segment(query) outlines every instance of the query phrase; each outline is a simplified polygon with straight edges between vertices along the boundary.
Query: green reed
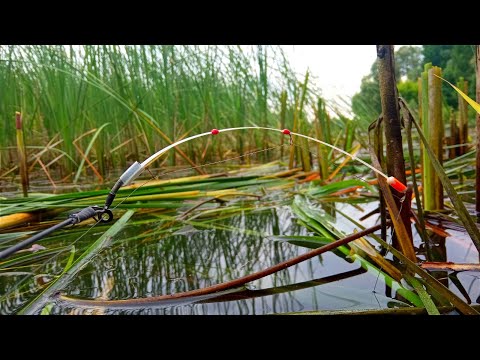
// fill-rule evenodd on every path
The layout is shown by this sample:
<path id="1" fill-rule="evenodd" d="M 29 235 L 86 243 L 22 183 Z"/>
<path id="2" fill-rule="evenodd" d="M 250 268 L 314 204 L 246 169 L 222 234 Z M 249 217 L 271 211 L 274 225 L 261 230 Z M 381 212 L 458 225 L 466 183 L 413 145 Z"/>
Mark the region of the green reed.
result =
<path id="1" fill-rule="evenodd" d="M 275 127 L 292 127 L 295 114 L 307 118 L 301 112 L 313 104 L 314 86 L 305 81 L 299 83 L 280 47 L 258 46 L 120 46 L 116 45 L 52 46 L 0 46 L 0 165 L 7 170 L 16 156 L 9 148 L 15 142 L 15 130 L 12 120 L 16 111 L 21 111 L 24 117 L 26 146 L 44 146 L 57 135 L 61 141 L 56 152 L 48 151 L 41 155 L 44 164 L 55 159 L 53 168 L 60 169 L 62 177 L 69 175 L 78 179 L 80 173 L 90 175 L 93 167 L 103 176 L 107 176 L 113 169 L 124 168 L 129 164 L 180 138 L 211 129 L 255 125 Z M 270 144 L 269 134 L 253 134 L 249 137 L 229 136 L 228 141 L 212 144 L 210 139 L 199 140 L 170 155 L 167 160 L 169 165 L 188 162 L 194 163 L 222 158 L 228 150 L 239 153 Z M 280 120 L 282 90 L 286 92 L 284 119 Z M 100 132 L 95 132 L 107 123 L 111 124 Z M 64 152 L 66 156 L 58 157 L 58 151 Z M 90 153 L 82 155 L 88 149 Z"/>

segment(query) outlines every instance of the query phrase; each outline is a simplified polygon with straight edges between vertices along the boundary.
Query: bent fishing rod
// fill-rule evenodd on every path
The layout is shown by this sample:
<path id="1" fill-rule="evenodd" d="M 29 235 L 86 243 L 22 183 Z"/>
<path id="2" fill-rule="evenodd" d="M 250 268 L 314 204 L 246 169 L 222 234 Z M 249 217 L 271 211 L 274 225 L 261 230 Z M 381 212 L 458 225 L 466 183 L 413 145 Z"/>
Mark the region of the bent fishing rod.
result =
<path id="1" fill-rule="evenodd" d="M 0 259 L 4 259 L 31 244 L 45 237 L 55 231 L 70 225 L 75 225 L 88 219 L 93 218 L 98 222 L 108 223 L 113 220 L 113 213 L 109 209 L 113 202 L 119 189 L 124 186 L 130 185 L 145 169 L 161 156 L 171 149 L 183 143 L 205 136 L 212 135 L 232 131 L 254 129 L 259 130 L 279 132 L 290 137 L 290 144 L 293 145 L 292 135 L 310 140 L 331 148 L 340 152 L 354 160 L 358 161 L 379 175 L 385 178 L 388 184 L 401 193 L 405 192 L 407 188 L 404 184 L 394 177 L 385 174 L 356 156 L 345 151 L 335 146 L 317 139 L 298 133 L 293 132 L 287 129 L 279 129 L 264 127 L 249 126 L 251 127 L 242 127 L 228 128 L 220 130 L 216 129 L 182 139 L 163 148 L 149 157 L 141 163 L 137 161 L 130 166 L 120 177 L 108 194 L 103 207 L 95 206 L 89 206 L 74 214 L 69 215 L 67 219 L 47 229 L 42 231 L 27 239 L 5 250 L 0 252 Z"/>

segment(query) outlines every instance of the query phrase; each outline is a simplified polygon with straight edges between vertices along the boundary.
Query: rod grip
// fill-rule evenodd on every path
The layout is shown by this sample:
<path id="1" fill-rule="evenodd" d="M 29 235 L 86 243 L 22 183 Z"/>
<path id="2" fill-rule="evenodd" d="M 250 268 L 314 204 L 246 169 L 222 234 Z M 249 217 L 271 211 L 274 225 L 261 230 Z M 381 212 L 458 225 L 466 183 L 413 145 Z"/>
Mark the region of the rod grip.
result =
<path id="1" fill-rule="evenodd" d="M 77 213 L 70 215 L 70 217 L 74 219 L 73 225 L 74 224 L 76 224 L 93 217 L 96 215 L 96 211 L 95 209 L 91 207 L 88 207 L 83 209 Z"/>

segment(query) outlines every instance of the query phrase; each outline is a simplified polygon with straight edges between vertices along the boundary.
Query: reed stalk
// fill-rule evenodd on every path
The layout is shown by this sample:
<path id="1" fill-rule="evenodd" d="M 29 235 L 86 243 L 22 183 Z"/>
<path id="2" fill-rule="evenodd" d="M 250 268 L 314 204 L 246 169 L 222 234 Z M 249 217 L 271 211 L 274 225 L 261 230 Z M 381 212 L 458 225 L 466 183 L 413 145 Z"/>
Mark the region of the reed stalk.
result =
<path id="1" fill-rule="evenodd" d="M 422 81 L 419 90 L 421 89 L 421 126 L 426 139 L 430 139 L 428 122 L 429 116 L 428 73 L 429 70 L 432 66 L 431 62 L 424 65 L 424 72 L 422 72 L 421 77 Z M 433 184 L 430 183 L 431 175 L 434 171 L 429 158 L 428 154 L 425 150 L 423 144 L 421 146 L 421 150 L 423 154 L 422 159 L 422 198 L 424 210 L 427 203 L 431 203 L 430 197 L 430 193 L 425 189 L 433 188 Z"/>
<path id="2" fill-rule="evenodd" d="M 428 96 L 429 100 L 428 113 L 428 123 L 427 123 L 429 138 L 429 143 L 437 159 L 443 165 L 443 146 L 444 128 L 442 116 L 442 104 L 441 79 L 436 76 L 441 76 L 441 68 L 435 66 L 428 70 Z M 426 198 L 425 203 L 425 210 L 440 210 L 444 208 L 443 199 L 443 186 L 438 176 L 435 171 L 429 171 L 425 178 L 424 193 Z"/>
<path id="3" fill-rule="evenodd" d="M 20 112 L 15 112 L 16 124 L 16 138 L 17 144 L 18 164 L 20 173 L 23 195 L 24 197 L 28 197 L 28 192 L 29 182 L 27 165 L 25 147 L 23 128 L 22 116 Z"/>
<path id="4" fill-rule="evenodd" d="M 330 138 L 327 123 L 330 121 L 328 120 L 323 100 L 319 97 L 317 101 L 317 113 L 315 125 L 316 133 L 316 137 L 320 140 L 326 142 L 330 142 L 329 139 Z M 327 148 L 318 143 L 317 149 L 319 170 L 322 181 L 325 181 L 329 176 L 329 158 L 328 156 L 329 152 Z"/>
<path id="5" fill-rule="evenodd" d="M 189 135 L 192 131 L 196 132 L 255 124 L 274 127 L 279 125 L 278 114 L 284 111 L 283 127 L 292 129 L 290 113 L 296 103 L 296 117 L 303 117 L 302 108 L 310 108 L 312 101 L 309 95 L 311 85 L 307 78 L 299 82 L 280 48 L 265 46 L 260 47 L 218 46 L 119 46 L 115 45 L 55 46 L 13 46 L 0 46 L 0 88 L 4 89 L 0 98 L 0 167 L 7 167 L 14 155 L 11 149 L 15 144 L 15 129 L 7 118 L 11 108 L 25 108 L 23 115 L 33 124 L 23 130 L 33 146 L 42 146 L 58 134 L 63 142 L 58 148 L 67 154 L 55 163 L 65 176 L 77 172 L 79 163 L 85 160 L 73 143 L 79 136 L 93 129 L 98 129 L 107 122 L 112 124 L 90 144 L 87 138 L 75 143 L 84 153 L 90 146 L 89 160 L 103 177 L 162 147 Z M 269 134 L 263 133 L 229 138 L 227 143 L 213 144 L 207 140 L 188 144 L 189 147 L 176 149 L 178 155 L 171 154 L 166 162 L 178 165 L 212 161 L 223 157 L 227 149 L 239 153 L 270 144 Z M 45 163 L 50 162 L 55 155 L 48 153 L 41 159 Z M 285 97 L 283 105 L 279 102 L 282 90 Z"/>
<path id="6" fill-rule="evenodd" d="M 404 184 L 406 184 L 405 165 L 404 160 L 400 118 L 399 114 L 398 93 L 396 86 L 394 62 L 394 49 L 392 45 L 377 45 L 377 59 L 379 75 L 380 94 L 382 107 L 383 120 L 386 144 L 387 173 L 397 179 Z M 400 216 L 408 236 L 407 238 L 398 236 L 393 236 L 393 245 L 398 249 L 402 249 L 408 253 L 413 253 L 413 242 L 410 218 L 410 201 L 403 202 L 402 197 L 403 195 L 396 190 L 392 190 L 395 196 L 395 202 L 400 212 Z M 400 240 L 405 243 L 399 243 Z"/>
<path id="7" fill-rule="evenodd" d="M 458 131 L 456 123 L 456 117 L 455 112 L 453 108 L 451 108 L 450 111 L 450 130 L 449 145 L 451 146 L 448 153 L 449 155 L 449 159 L 454 159 L 456 156 L 456 149 L 454 145 L 458 144 L 457 139 L 458 135 Z"/>
<path id="8" fill-rule="evenodd" d="M 281 93 L 280 100 L 281 107 L 280 114 L 280 128 L 285 130 L 286 126 L 286 121 L 287 93 L 284 89 Z M 281 152 L 281 158 L 283 158 L 284 149 L 283 144 L 284 146 L 284 137 L 282 137 L 281 140 L 281 144 L 282 146 L 280 150 Z"/>
<path id="9" fill-rule="evenodd" d="M 459 144 L 463 144 L 458 149 L 458 155 L 460 156 L 466 153 L 466 145 L 465 145 L 468 141 L 468 104 L 462 96 L 458 93 L 458 109 L 459 119 L 458 123 L 459 135 Z M 457 87 L 463 91 L 468 96 L 468 82 L 461 77 L 457 83 Z"/>

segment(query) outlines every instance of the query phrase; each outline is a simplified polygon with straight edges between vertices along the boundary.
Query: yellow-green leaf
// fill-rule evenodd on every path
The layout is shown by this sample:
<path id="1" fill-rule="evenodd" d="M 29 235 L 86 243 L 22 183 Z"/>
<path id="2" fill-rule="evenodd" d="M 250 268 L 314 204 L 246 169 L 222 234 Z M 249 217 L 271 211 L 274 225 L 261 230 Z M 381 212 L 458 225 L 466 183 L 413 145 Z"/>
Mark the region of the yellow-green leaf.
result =
<path id="1" fill-rule="evenodd" d="M 65 267 L 62 273 L 62 274 L 66 272 L 70 268 L 73 263 L 74 258 L 76 249 L 74 245 L 72 245 L 71 252 L 69 258 Z"/>
<path id="2" fill-rule="evenodd" d="M 53 303 L 48 303 L 43 309 L 40 314 L 41 315 L 50 315 L 51 313 L 51 311 L 53 307 Z"/>
<path id="3" fill-rule="evenodd" d="M 458 88 L 454 85 L 448 81 L 439 76 L 434 74 L 434 75 L 438 77 L 452 86 L 468 103 L 469 104 L 476 110 L 476 112 L 480 114 L 480 105 L 469 97 Z"/>

